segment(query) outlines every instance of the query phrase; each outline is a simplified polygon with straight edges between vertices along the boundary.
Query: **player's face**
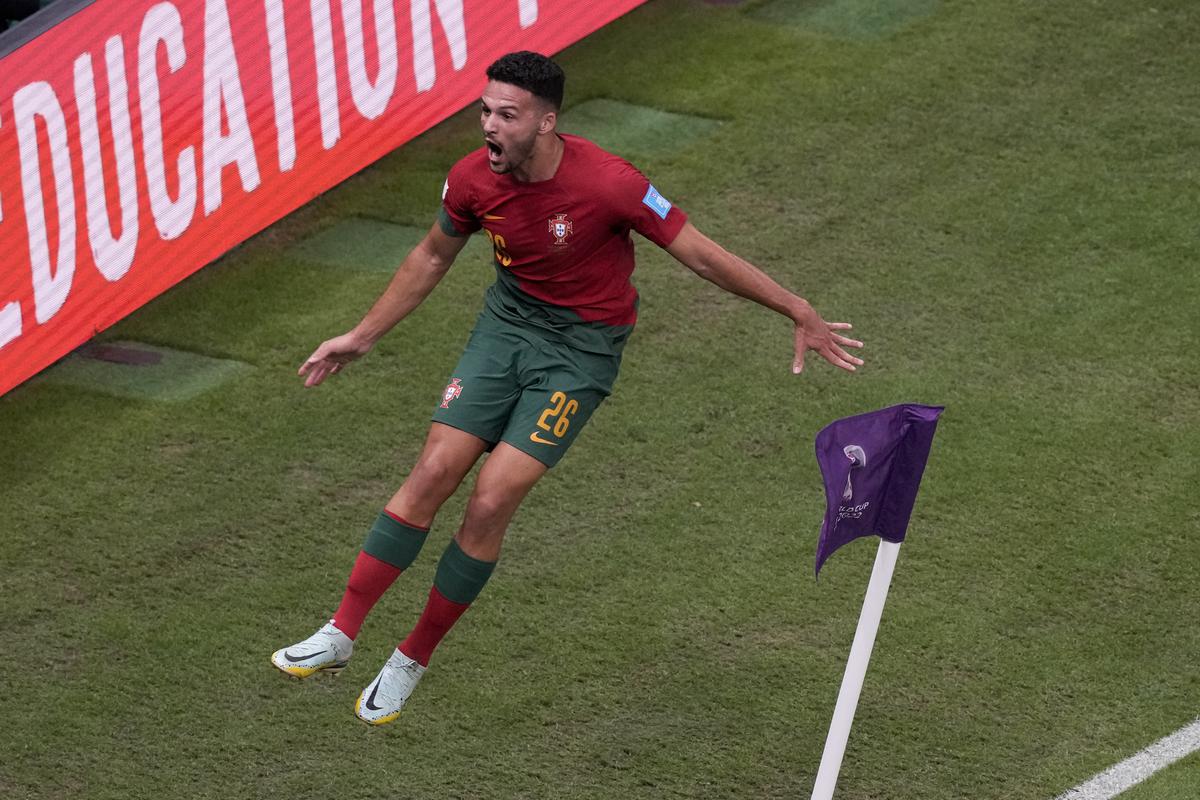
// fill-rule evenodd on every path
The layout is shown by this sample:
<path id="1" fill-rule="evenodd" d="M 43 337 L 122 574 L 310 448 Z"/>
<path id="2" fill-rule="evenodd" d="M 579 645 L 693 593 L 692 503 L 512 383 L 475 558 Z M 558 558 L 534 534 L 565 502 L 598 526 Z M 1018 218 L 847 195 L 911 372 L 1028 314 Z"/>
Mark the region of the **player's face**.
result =
<path id="1" fill-rule="evenodd" d="M 493 172 L 501 174 L 521 168 L 533 155 L 538 135 L 546 130 L 547 122 L 553 130 L 553 111 L 547 112 L 547 104 L 527 90 L 509 84 L 489 81 L 481 98 L 481 125 L 488 150 L 489 165 Z"/>

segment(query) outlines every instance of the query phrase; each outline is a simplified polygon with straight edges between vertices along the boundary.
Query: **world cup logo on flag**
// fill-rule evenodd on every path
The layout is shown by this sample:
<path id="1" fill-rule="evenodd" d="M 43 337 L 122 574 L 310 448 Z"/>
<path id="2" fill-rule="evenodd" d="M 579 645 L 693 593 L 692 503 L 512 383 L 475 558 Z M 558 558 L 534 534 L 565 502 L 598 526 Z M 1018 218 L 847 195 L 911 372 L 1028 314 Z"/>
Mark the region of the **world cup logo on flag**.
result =
<path id="1" fill-rule="evenodd" d="M 852 474 L 855 469 L 860 469 L 866 466 L 867 460 L 866 454 L 863 448 L 857 445 L 852 444 L 844 446 L 843 451 L 845 455 L 851 462 L 850 471 L 847 475 L 846 483 L 842 497 L 843 501 L 849 501 L 853 499 Z"/>

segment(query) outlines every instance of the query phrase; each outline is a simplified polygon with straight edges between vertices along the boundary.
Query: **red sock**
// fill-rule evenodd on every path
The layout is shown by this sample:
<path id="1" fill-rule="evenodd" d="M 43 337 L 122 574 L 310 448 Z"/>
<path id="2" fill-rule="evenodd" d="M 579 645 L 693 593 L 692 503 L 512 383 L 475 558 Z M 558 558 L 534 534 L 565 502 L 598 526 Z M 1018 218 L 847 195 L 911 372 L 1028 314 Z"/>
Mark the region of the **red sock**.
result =
<path id="1" fill-rule="evenodd" d="M 366 616 L 373 606 L 401 573 L 401 569 L 376 558 L 361 550 L 350 575 L 345 593 L 333 618 L 334 625 L 352 639 L 356 638 Z"/>
<path id="2" fill-rule="evenodd" d="M 397 648 L 405 655 L 415 660 L 423 666 L 427 666 L 434 650 L 450 629 L 471 605 L 456 603 L 446 598 L 435 586 L 430 590 L 428 602 L 415 627 Z"/>

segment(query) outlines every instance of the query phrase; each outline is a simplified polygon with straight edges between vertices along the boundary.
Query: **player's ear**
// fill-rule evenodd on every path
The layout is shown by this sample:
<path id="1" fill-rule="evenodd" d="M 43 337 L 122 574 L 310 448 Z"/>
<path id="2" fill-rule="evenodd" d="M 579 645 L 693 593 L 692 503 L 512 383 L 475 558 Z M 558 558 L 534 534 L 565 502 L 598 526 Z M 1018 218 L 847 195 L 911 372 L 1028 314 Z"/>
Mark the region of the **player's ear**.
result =
<path id="1" fill-rule="evenodd" d="M 551 110 L 543 115 L 538 128 L 539 134 L 547 134 L 551 132 L 555 129 L 557 120 L 557 111 Z"/>

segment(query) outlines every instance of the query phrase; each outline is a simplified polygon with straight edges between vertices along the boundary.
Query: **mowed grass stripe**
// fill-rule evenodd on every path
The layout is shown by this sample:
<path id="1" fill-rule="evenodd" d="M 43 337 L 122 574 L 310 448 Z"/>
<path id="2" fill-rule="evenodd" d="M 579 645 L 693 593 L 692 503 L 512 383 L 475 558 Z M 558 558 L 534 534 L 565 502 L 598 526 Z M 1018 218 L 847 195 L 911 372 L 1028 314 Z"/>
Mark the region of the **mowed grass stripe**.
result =
<path id="1" fill-rule="evenodd" d="M 292 245 L 286 252 L 286 256 L 308 262 L 351 269 L 378 271 L 393 274 L 406 254 L 424 238 L 430 228 L 394 223 L 362 217 L 351 217 L 342 220 Z M 467 245 L 472 249 L 464 258 L 478 255 L 485 246 L 482 235 L 472 239 Z"/>
<path id="2" fill-rule="evenodd" d="M 754 7 L 749 13 L 753 17 L 770 23 L 798 25 L 812 31 L 852 39 L 877 39 L 892 35 L 936 11 L 940 0 L 769 0 Z"/>
<path id="3" fill-rule="evenodd" d="M 100 347 L 84 348 L 68 356 L 35 378 L 35 382 L 99 392 L 132 399 L 176 402 L 183 401 L 210 390 L 253 369 L 252 365 L 233 360 L 216 358 L 137 342 L 115 341 Z"/>
<path id="4" fill-rule="evenodd" d="M 720 121 L 693 115 L 675 113 L 605 98 L 597 98 L 572 106 L 562 113 L 561 127 L 564 132 L 581 135 L 616 153 L 627 154 L 628 158 L 660 158 L 667 157 L 687 148 L 697 146 L 720 127 Z"/>
<path id="5" fill-rule="evenodd" d="M 397 225 L 391 222 L 357 217 L 342 220 L 294 244 L 287 252 L 293 258 L 325 265 L 382 271 L 393 273 L 406 253 L 420 242 L 427 231 L 415 226 Z"/>

